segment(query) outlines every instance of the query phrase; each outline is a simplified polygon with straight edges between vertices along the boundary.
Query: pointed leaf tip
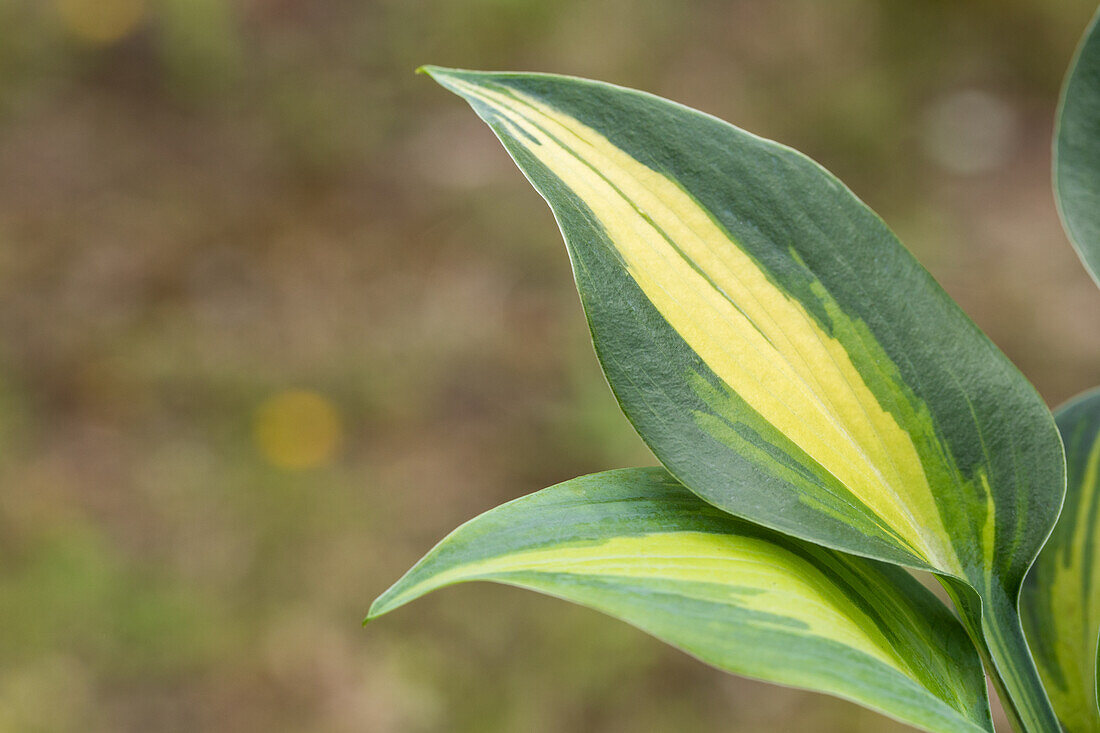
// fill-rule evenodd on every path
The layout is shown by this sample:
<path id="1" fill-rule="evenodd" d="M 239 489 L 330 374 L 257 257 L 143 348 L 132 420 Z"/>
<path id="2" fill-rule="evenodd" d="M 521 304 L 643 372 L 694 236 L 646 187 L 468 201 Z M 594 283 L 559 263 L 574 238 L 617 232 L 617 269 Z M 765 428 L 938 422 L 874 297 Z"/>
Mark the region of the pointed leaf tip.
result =
<path id="1" fill-rule="evenodd" d="M 401 596 L 408 586 L 408 577 L 419 567 L 419 563 L 376 598 L 371 605 L 363 622 L 364 625 L 404 605 L 414 598 L 406 596 L 403 600 Z"/>
<path id="2" fill-rule="evenodd" d="M 446 71 L 445 67 L 429 64 L 425 64 L 418 67 L 415 71 L 416 74 L 423 74 L 433 78 L 435 75 Z"/>

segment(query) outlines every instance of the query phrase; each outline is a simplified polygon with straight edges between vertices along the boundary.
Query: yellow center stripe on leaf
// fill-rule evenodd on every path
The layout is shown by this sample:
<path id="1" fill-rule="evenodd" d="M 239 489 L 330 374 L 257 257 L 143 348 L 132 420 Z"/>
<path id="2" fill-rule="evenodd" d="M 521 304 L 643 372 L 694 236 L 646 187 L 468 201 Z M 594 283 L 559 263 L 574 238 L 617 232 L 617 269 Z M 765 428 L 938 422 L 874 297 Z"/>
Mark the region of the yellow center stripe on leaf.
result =
<path id="1" fill-rule="evenodd" d="M 597 218 L 637 284 L 669 324 L 729 388 L 862 501 L 932 565 L 954 572 L 958 567 L 916 448 L 905 429 L 879 404 L 842 344 L 824 331 L 798 300 L 785 293 L 679 184 L 634 159 L 591 128 L 527 95 L 511 90 L 506 93 L 451 77 L 447 78 L 462 94 L 490 105 L 505 124 L 516 128 L 515 140 L 573 190 Z"/>
<path id="2" fill-rule="evenodd" d="M 754 538 L 698 532 L 671 532 L 632 537 L 616 537 L 594 545 L 552 547 L 521 552 L 453 568 L 430 578 L 432 588 L 464 580 L 518 572 L 557 573 L 585 576 L 648 579 L 729 587 L 728 597 L 720 600 L 732 606 L 798 621 L 806 626 L 805 633 L 833 640 L 908 673 L 905 665 L 871 619 L 810 562 L 770 542 Z M 406 592 L 412 596 L 421 595 L 415 587 Z M 782 626 L 786 632 L 793 633 L 790 626 Z M 717 600 L 709 593 L 706 600 Z"/>

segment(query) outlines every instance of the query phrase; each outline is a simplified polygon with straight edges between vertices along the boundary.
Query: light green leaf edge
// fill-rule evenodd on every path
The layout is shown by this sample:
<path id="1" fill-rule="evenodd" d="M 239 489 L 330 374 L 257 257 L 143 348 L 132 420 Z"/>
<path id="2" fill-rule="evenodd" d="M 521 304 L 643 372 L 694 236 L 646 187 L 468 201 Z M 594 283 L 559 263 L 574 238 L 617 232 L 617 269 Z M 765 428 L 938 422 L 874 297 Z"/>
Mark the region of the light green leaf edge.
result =
<path id="1" fill-rule="evenodd" d="M 1087 733 L 1100 731 L 1097 691 L 1097 647 L 1100 628 L 1100 555 L 1096 549 L 1100 531 L 1100 392 L 1100 387 L 1078 396 L 1056 411 L 1055 415 L 1066 449 L 1068 472 L 1067 494 L 1060 519 L 1027 578 L 1021 609 L 1027 634 L 1039 671 L 1059 718 L 1069 733 Z"/>
<path id="2" fill-rule="evenodd" d="M 627 417 L 668 470 L 695 494 L 735 515 L 831 548 L 936 572 L 952 596 L 1018 730 L 1058 731 L 1058 724 L 1025 642 L 1017 608 L 1023 578 L 1055 522 L 1064 492 L 1064 457 L 1052 416 L 1035 390 L 902 246 L 881 220 L 831 174 L 798 152 L 659 97 L 598 82 L 545 74 L 479 72 L 423 67 L 437 82 L 466 99 L 496 134 L 529 180 L 550 204 L 565 239 L 601 366 Z"/>
<path id="3" fill-rule="evenodd" d="M 832 694 L 930 731 L 993 731 L 980 661 L 964 629 L 944 605 L 906 572 L 896 567 L 821 548 L 737 519 L 701 501 L 659 467 L 610 471 L 567 481 L 489 511 L 453 531 L 371 606 L 370 620 L 440 587 L 473 580 L 485 580 L 530 589 L 587 606 L 625 621 L 719 669 L 762 680 Z"/>
<path id="4" fill-rule="evenodd" d="M 1065 230 L 1084 264 L 1096 282 L 1100 286 L 1100 9 L 1098 9 L 1078 46 L 1063 87 L 1055 127 L 1053 165 L 1055 197 Z"/>

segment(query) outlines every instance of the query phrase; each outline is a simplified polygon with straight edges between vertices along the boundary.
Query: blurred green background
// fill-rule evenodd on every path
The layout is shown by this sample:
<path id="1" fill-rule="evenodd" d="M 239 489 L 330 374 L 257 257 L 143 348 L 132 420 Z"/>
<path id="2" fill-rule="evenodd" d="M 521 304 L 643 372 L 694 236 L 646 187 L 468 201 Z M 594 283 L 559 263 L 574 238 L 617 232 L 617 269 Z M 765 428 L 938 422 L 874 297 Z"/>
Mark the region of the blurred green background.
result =
<path id="1" fill-rule="evenodd" d="M 596 613 L 507 588 L 472 586 L 446 590 L 361 629 L 368 603 L 448 530 L 495 504 L 582 473 L 654 461 L 617 410 L 593 357 L 562 244 L 549 212 L 465 105 L 412 70 L 421 63 L 573 73 L 652 90 L 804 150 L 833 170 L 886 218 L 929 269 L 1054 404 L 1100 381 L 1100 298 L 1060 231 L 1049 188 L 1049 139 L 1058 85 L 1094 0 L 709 0 L 657 3 L 638 0 L 0 0 L 0 731 L 295 731 L 448 732 L 889 731 L 901 727 L 841 701 L 728 677 Z"/>

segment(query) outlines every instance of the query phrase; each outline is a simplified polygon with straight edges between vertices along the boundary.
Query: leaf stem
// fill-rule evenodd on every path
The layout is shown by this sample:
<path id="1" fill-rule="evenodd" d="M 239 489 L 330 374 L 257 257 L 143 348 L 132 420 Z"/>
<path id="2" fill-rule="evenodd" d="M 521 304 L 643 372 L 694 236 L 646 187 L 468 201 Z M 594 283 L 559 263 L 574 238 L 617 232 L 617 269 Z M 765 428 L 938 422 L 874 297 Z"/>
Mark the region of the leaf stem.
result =
<path id="1" fill-rule="evenodd" d="M 945 586 L 959 611 L 964 625 L 977 646 L 987 671 L 1014 731 L 1018 733 L 1061 733 L 1062 729 L 1044 688 L 1025 638 L 1016 602 L 999 586 L 988 587 L 980 599 L 975 591 L 958 580 L 942 578 Z"/>

